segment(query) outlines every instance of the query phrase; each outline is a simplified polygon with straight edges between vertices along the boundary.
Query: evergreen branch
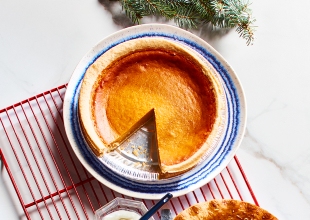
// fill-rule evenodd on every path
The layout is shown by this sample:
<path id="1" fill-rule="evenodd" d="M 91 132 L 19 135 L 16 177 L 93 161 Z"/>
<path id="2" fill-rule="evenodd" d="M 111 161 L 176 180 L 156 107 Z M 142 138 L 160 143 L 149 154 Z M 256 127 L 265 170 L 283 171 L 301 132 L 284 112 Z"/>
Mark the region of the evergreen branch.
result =
<path id="1" fill-rule="evenodd" d="M 183 7 L 179 7 L 176 9 L 176 13 L 174 17 L 174 20 L 177 25 L 184 28 L 197 28 L 199 21 L 199 17 L 194 7 L 190 5 L 183 5 Z"/>
<path id="2" fill-rule="evenodd" d="M 146 16 L 155 15 L 163 16 L 169 20 L 173 19 L 178 26 L 185 28 L 195 28 L 204 23 L 211 23 L 214 27 L 225 28 L 232 28 L 236 27 L 236 30 L 240 37 L 245 38 L 247 45 L 251 44 L 254 39 L 254 25 L 255 19 L 252 18 L 248 0 L 120 0 L 123 9 L 132 22 L 139 24 L 141 19 Z"/>
<path id="3" fill-rule="evenodd" d="M 248 6 L 249 6 L 249 2 L 247 1 L 245 2 L 240 0 L 238 1 L 232 1 L 231 4 L 226 6 L 228 21 L 229 21 L 228 25 L 232 27 L 238 26 L 236 30 L 239 35 L 247 41 L 247 45 L 251 44 L 253 42 L 254 38 L 254 28 L 255 26 L 253 25 L 256 20 L 257 19 L 252 18 L 252 13 Z"/>
<path id="4" fill-rule="evenodd" d="M 170 19 L 175 15 L 175 12 L 169 4 L 162 4 L 163 1 L 161 0 L 145 0 L 145 6 L 146 6 L 145 10 L 149 13 L 151 14 L 164 16 L 165 18 Z"/>
<path id="5" fill-rule="evenodd" d="M 138 3 L 140 2 L 128 0 L 120 0 L 122 7 L 122 8 L 125 12 L 126 15 L 130 18 L 133 23 L 137 23 L 139 24 L 142 17 L 147 16 L 147 14 L 144 14 L 144 11 L 140 9 L 142 5 Z"/>
<path id="6" fill-rule="evenodd" d="M 194 2 L 193 0 L 196 9 L 200 16 L 203 23 L 207 23 L 211 22 L 212 24 L 212 21 L 214 18 L 215 13 L 211 6 L 212 1 L 210 0 L 195 0 Z"/>

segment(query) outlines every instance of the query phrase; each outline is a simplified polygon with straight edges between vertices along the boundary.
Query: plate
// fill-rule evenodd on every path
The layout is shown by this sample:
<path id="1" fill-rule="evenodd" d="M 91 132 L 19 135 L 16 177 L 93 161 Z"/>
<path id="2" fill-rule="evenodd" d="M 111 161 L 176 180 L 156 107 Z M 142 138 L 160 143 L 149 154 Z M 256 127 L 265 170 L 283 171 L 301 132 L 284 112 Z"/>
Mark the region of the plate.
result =
<path id="1" fill-rule="evenodd" d="M 161 199 L 168 191 L 175 196 L 183 195 L 196 189 L 206 184 L 219 174 L 228 164 L 235 154 L 243 137 L 246 123 L 246 105 L 243 90 L 237 76 L 231 67 L 220 54 L 207 43 L 195 35 L 182 29 L 173 26 L 162 24 L 148 24 L 144 25 L 135 26 L 121 30 L 105 38 L 89 51 L 81 60 L 74 71 L 67 88 L 63 106 L 63 114 L 66 133 L 73 150 L 76 155 L 85 168 L 99 181 L 110 188 L 120 193 L 137 198 L 150 199 Z M 197 52 L 212 65 L 221 78 L 225 91 L 227 106 L 227 124 L 217 147 L 204 161 L 194 168 L 186 173 L 172 178 L 159 180 L 147 181 L 142 181 L 138 179 L 129 178 L 116 172 L 95 156 L 88 146 L 84 139 L 79 125 L 78 112 L 78 99 L 81 83 L 84 75 L 87 69 L 99 56 L 113 47 L 121 43 L 132 39 L 148 37 L 157 37 L 159 36 L 164 37 L 188 46 Z"/>
<path id="2" fill-rule="evenodd" d="M 152 106 L 159 109 L 150 111 L 148 108 L 148 113 L 139 119 L 138 126 L 126 132 L 126 136 L 133 134 L 131 137 L 121 141 L 117 140 L 117 150 L 110 152 L 106 152 L 100 157 L 100 161 L 111 170 L 122 176 L 136 180 L 143 181 L 151 181 L 170 178 L 174 177 L 180 174 L 162 174 L 160 171 L 157 152 L 158 152 L 156 138 L 155 114 L 156 110 L 165 109 L 171 104 L 169 103 L 161 103 L 165 106 Z M 92 123 L 89 117 L 91 116 L 89 103 L 92 96 L 91 92 L 91 88 L 96 82 L 96 77 L 89 77 L 94 74 L 93 70 L 98 68 L 93 66 L 97 66 L 106 63 L 106 59 L 110 59 L 117 60 L 119 56 L 124 56 L 119 53 L 124 48 L 128 51 L 135 51 L 144 48 L 142 41 L 147 42 L 147 48 L 154 44 L 164 44 L 165 41 L 168 48 L 170 43 L 172 43 L 181 49 L 187 51 L 191 54 L 207 67 L 209 73 L 217 85 L 219 92 L 217 98 L 220 104 L 217 111 L 218 117 L 220 118 L 216 125 L 216 130 L 212 131 L 207 141 L 208 149 L 204 151 L 204 156 L 196 157 L 195 162 L 198 164 L 205 161 L 204 159 L 209 156 L 212 151 L 219 146 L 218 144 L 222 137 L 222 133 L 225 129 L 227 114 L 225 93 L 223 87 L 221 78 L 209 62 L 195 51 L 183 43 L 178 42 L 162 36 L 163 37 L 147 37 L 130 40 L 123 43 L 119 44 L 105 52 L 97 59 L 85 73 L 81 87 L 80 92 L 84 94 L 83 100 L 79 99 L 79 107 L 81 107 L 81 101 L 85 104 L 84 109 L 79 112 L 79 120 L 89 120 L 90 124 L 84 121 L 85 125 L 83 129 L 82 122 L 80 123 L 82 132 L 87 126 L 87 136 L 83 133 L 86 140 L 88 135 L 94 134 L 93 139 L 95 145 L 107 149 L 96 133 L 96 129 L 91 125 Z M 127 106 L 127 118 L 136 110 L 136 106 Z M 151 100 L 141 100 L 143 103 L 140 110 L 144 109 L 144 105 Z M 156 49 L 165 49 L 166 46 L 157 45 Z M 152 80 L 158 78 L 151 74 Z M 83 92 L 83 85 L 87 86 Z M 88 77 L 86 84 L 84 80 Z M 90 143 L 86 141 L 89 147 Z M 108 115 L 107 111 L 104 115 Z M 170 92 L 174 93 L 171 89 Z M 151 42 L 153 40 L 156 42 Z"/>

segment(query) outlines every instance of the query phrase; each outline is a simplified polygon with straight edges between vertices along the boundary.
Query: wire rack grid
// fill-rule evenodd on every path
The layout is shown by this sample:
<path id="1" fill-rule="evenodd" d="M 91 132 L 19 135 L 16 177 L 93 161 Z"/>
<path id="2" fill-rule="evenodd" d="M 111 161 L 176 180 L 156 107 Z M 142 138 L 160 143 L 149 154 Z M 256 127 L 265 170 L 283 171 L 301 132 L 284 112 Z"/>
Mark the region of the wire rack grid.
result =
<path id="1" fill-rule="evenodd" d="M 121 194 L 110 189 L 91 176 L 78 160 L 71 148 L 65 134 L 62 115 L 62 108 L 63 100 L 66 90 L 66 84 L 42 93 L 1 110 L 0 111 L 0 159 L 4 168 L 1 173 L 5 185 L 21 219 L 92 219 L 96 210 L 113 199 L 119 197 L 143 201 L 148 209 L 156 203 L 156 200 L 139 199 Z M 240 163 L 236 155 L 226 168 L 212 181 L 200 188 L 183 196 L 171 199 L 167 204 L 174 215 L 194 204 L 213 199 L 236 199 L 246 201 L 258 205 L 258 202 L 252 190 Z M 160 213 L 156 213 L 154 217 L 156 220 L 160 219 Z"/>

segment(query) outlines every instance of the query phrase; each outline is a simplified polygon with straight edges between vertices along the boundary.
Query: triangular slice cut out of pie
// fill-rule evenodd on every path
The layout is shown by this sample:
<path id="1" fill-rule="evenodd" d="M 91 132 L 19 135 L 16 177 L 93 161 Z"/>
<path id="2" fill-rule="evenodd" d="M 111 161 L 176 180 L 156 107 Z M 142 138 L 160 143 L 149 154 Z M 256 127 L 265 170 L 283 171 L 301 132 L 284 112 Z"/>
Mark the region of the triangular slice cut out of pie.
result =
<path id="1" fill-rule="evenodd" d="M 97 156 L 101 156 L 105 152 L 114 147 L 119 140 L 123 140 L 135 130 L 139 128 L 150 114 L 154 114 L 155 118 L 158 149 L 159 164 L 162 173 L 174 173 L 183 172 L 195 166 L 207 152 L 214 148 L 221 135 L 226 119 L 226 105 L 223 87 L 218 76 L 214 72 L 194 51 L 180 44 L 160 37 L 149 37 L 130 40 L 115 46 L 100 56 L 87 70 L 82 83 L 79 99 L 79 114 L 82 131 L 89 145 Z"/>
<path id="2" fill-rule="evenodd" d="M 155 114 L 154 109 L 152 109 L 148 112 L 136 122 L 127 130 L 122 134 L 115 140 L 113 142 L 109 143 L 107 147 L 109 151 L 112 151 L 118 148 L 119 147 L 134 134 L 146 124 L 151 120 L 154 120 L 155 122 Z M 157 143 L 156 146 L 157 148 Z"/>

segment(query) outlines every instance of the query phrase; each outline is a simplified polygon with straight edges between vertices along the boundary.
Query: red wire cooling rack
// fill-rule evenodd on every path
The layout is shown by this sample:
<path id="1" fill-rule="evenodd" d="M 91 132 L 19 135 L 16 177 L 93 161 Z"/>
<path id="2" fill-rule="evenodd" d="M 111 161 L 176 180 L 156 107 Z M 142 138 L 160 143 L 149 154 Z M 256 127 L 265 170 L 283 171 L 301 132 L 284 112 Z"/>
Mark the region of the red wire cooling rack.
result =
<path id="1" fill-rule="evenodd" d="M 21 203 L 16 206 L 17 212 L 21 218 L 34 219 L 92 219 L 96 210 L 116 197 L 120 197 L 138 200 L 118 193 L 103 185 L 90 175 L 77 159 L 70 146 L 65 134 L 62 115 L 62 104 L 66 89 L 66 84 L 8 107 L 0 111 L 0 158 L 5 169 L 1 174 L 14 203 Z M 168 204 L 174 215 L 196 203 L 213 199 L 231 198 L 246 201 L 259 205 L 237 157 L 234 158 L 227 167 L 213 180 L 204 186 L 190 193 L 170 200 Z M 142 200 L 149 209 L 157 202 L 153 200 Z M 159 213 L 155 214 L 154 219 L 160 219 Z"/>

